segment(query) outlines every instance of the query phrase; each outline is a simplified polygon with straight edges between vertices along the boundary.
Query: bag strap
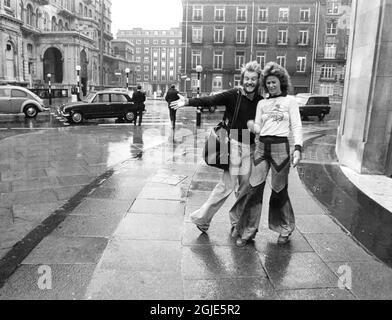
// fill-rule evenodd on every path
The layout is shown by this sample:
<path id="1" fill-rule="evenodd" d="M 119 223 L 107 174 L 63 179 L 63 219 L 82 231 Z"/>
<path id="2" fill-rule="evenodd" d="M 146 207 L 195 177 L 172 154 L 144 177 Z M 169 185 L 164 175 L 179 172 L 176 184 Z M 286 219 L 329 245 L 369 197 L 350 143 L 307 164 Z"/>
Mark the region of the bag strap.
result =
<path id="1" fill-rule="evenodd" d="M 231 129 L 231 127 L 237 119 L 240 107 L 241 97 L 241 93 L 239 89 L 237 91 L 238 96 L 237 94 L 237 96 L 236 105 L 233 117 L 229 129 Z"/>

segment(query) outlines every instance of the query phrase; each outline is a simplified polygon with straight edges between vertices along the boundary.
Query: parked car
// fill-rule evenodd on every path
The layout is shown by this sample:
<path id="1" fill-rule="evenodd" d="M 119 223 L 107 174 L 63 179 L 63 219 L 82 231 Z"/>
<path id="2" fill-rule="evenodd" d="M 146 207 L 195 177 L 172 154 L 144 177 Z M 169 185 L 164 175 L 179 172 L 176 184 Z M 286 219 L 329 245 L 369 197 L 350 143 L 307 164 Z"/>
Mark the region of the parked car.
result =
<path id="1" fill-rule="evenodd" d="M 131 97 L 128 92 L 124 91 L 108 90 L 103 90 L 105 91 L 91 92 L 81 101 L 67 104 L 60 107 L 59 114 L 70 122 L 77 123 L 77 124 L 82 123 L 84 119 L 107 118 L 117 118 L 126 120 L 128 122 L 132 122 L 135 120 L 138 109 L 132 101 Z"/>
<path id="2" fill-rule="evenodd" d="M 320 121 L 324 119 L 325 115 L 330 114 L 330 106 L 329 97 L 327 96 L 307 93 L 296 94 L 295 98 L 299 105 L 300 114 L 303 119 L 309 116 L 317 116 Z"/>
<path id="3" fill-rule="evenodd" d="M 0 88 L 0 113 L 9 114 L 15 114 L 24 113 L 27 118 L 32 118 L 36 117 L 38 113 L 49 110 L 49 108 L 46 108 L 42 99 L 32 92 L 26 88 L 18 86 L 2 85 Z"/>

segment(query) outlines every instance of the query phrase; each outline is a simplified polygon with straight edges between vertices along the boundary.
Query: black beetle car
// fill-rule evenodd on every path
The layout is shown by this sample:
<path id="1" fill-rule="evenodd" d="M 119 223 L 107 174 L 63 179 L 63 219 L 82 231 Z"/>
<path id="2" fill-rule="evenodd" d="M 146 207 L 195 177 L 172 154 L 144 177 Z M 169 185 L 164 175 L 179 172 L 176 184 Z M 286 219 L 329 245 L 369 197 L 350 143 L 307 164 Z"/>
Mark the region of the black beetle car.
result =
<path id="1" fill-rule="evenodd" d="M 134 104 L 129 94 L 126 90 L 123 91 L 109 90 L 94 92 L 89 93 L 82 101 L 67 104 L 60 107 L 59 113 L 70 122 L 77 123 L 77 124 L 82 123 L 84 119 L 107 118 L 116 118 L 123 119 L 129 122 L 133 122 L 135 120 L 138 109 Z"/>

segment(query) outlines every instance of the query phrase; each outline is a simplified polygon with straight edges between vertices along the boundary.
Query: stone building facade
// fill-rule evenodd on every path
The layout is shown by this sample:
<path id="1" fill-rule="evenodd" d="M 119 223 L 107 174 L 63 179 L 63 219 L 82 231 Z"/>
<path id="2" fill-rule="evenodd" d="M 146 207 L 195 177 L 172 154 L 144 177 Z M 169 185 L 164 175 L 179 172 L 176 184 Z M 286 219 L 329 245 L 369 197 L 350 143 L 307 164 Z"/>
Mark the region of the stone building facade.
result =
<path id="1" fill-rule="evenodd" d="M 251 60 L 257 60 L 263 67 L 267 61 L 275 61 L 287 68 L 292 78 L 293 93 L 307 92 L 311 91 L 311 73 L 314 59 L 315 33 L 317 6 L 317 1 L 311 0 L 276 0 L 272 1 L 258 0 L 183 0 L 183 39 L 184 75 L 190 79 L 186 84 L 186 91 L 196 91 L 197 83 L 196 65 L 202 65 L 203 69 L 201 77 L 201 92 L 217 91 L 238 85 L 240 81 L 240 69 L 241 65 Z"/>
<path id="2" fill-rule="evenodd" d="M 392 32 L 392 1 L 375 0 L 371 1 L 353 0 L 351 20 L 351 33 L 348 54 L 341 116 L 336 147 L 337 153 L 340 163 L 360 173 L 381 174 L 392 177 L 392 110 L 391 106 L 392 96 Z"/>
<path id="3" fill-rule="evenodd" d="M 168 30 L 150 30 L 138 28 L 127 30 L 119 30 L 116 36 L 118 40 L 122 39 L 128 41 L 134 45 L 135 49 L 135 65 L 136 63 L 135 74 L 136 82 L 142 85 L 143 89 L 150 94 L 155 93 L 159 95 L 167 91 L 171 84 L 178 85 L 180 72 L 182 65 L 182 36 L 180 28 L 172 28 Z"/>
<path id="4" fill-rule="evenodd" d="M 96 86 L 109 86 L 113 80 L 112 71 L 118 63 L 118 59 L 112 54 L 111 13 L 111 0 L 0 0 L 0 60 L 0 83 L 10 83 L 37 88 L 46 86 L 50 74 L 53 87 L 62 88 L 69 88 L 76 84 L 77 74 L 76 67 L 81 66 L 80 76 L 83 92 Z M 131 67 L 132 61 L 127 64 Z"/>
<path id="5" fill-rule="evenodd" d="M 312 82 L 313 86 L 312 92 L 325 95 L 329 95 L 331 102 L 341 103 L 342 101 L 344 86 L 345 70 L 350 29 L 351 0 L 320 0 L 318 6 L 319 11 L 317 25 L 318 32 L 317 33 L 316 51 Z"/>

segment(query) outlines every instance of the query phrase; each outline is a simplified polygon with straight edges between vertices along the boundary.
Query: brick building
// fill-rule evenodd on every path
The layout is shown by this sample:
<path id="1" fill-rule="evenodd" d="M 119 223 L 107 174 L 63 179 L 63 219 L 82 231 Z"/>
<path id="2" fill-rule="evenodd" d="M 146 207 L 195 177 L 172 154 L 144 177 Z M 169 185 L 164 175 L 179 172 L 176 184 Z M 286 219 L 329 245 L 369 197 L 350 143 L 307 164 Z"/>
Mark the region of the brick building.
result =
<path id="1" fill-rule="evenodd" d="M 257 60 L 262 66 L 269 61 L 275 61 L 287 68 L 292 78 L 294 93 L 311 91 L 311 74 L 314 58 L 315 33 L 317 6 L 317 1 L 311 0 L 291 0 L 269 1 L 246 0 L 242 1 L 234 0 L 182 0 L 183 6 L 183 55 L 184 59 L 183 78 L 188 77 L 191 81 L 185 81 L 181 84 L 186 86 L 186 91 L 195 91 L 197 87 L 197 80 L 196 65 L 203 65 L 203 71 L 201 77 L 201 92 L 216 91 L 238 85 L 240 80 L 240 66 L 250 60 Z"/>
<path id="2" fill-rule="evenodd" d="M 168 90 L 170 84 L 174 84 L 178 85 L 181 66 L 182 54 L 181 50 L 182 46 L 181 28 L 172 28 L 168 30 L 147 30 L 140 28 L 135 28 L 130 30 L 119 30 L 117 34 L 117 39 L 127 40 L 135 46 L 135 58 L 136 68 L 135 70 L 136 82 L 141 84 L 143 88 L 147 93 L 151 94 L 155 93 L 159 95 Z"/>
<path id="3" fill-rule="evenodd" d="M 43 87 L 47 85 L 48 80 L 47 76 L 50 72 L 52 85 L 58 88 L 69 88 L 76 83 L 76 66 L 81 66 L 80 76 L 84 93 L 90 88 L 100 85 L 110 85 L 113 78 L 112 71 L 119 62 L 117 58 L 112 54 L 111 43 L 113 37 L 111 33 L 111 0 L 29 0 L 25 1 L 9 0 L 0 0 L 0 41 L 2 48 L 0 52 L 0 83 L 10 83 L 33 87 Z M 122 57 L 121 59 L 123 64 L 131 65 L 131 60 L 126 63 Z M 101 58 L 101 46 L 103 54 Z"/>

